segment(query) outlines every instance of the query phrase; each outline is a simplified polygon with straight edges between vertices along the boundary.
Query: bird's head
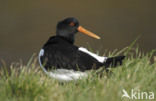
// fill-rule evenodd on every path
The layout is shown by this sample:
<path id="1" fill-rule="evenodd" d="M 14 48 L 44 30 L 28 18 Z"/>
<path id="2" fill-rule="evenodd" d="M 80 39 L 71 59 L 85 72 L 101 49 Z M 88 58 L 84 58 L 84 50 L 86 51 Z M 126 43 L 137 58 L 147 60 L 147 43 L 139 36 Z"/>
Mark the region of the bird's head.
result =
<path id="1" fill-rule="evenodd" d="M 67 18 L 59 22 L 58 21 L 57 28 L 56 32 L 57 36 L 60 36 L 68 39 L 74 42 L 75 34 L 78 32 L 80 32 L 94 38 L 99 39 L 100 39 L 100 37 L 93 33 L 87 30 L 81 26 L 79 24 L 78 20 L 76 18 L 70 17 L 68 18 Z"/>

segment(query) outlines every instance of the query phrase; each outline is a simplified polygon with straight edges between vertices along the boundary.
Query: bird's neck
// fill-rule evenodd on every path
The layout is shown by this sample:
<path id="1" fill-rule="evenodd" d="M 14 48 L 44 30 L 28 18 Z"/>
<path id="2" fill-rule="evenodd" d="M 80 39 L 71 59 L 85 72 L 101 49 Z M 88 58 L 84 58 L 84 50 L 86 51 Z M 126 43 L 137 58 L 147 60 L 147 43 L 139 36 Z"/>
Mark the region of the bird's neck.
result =
<path id="1" fill-rule="evenodd" d="M 64 40 L 68 41 L 69 43 L 74 44 L 74 40 L 75 42 L 74 38 L 75 40 L 74 36 L 70 35 L 71 36 L 65 36 L 55 35 L 63 39 Z"/>

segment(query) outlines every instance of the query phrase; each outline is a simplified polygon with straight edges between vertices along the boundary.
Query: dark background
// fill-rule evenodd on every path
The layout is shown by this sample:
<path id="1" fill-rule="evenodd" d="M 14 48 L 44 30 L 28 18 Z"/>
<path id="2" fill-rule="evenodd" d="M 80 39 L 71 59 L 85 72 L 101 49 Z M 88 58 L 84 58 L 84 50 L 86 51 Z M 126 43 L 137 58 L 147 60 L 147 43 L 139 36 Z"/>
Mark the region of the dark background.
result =
<path id="1" fill-rule="evenodd" d="M 55 35 L 55 30 L 57 22 L 67 17 L 71 17 L 71 16 L 75 17 L 79 20 L 81 25 L 100 36 L 101 36 L 102 40 L 97 40 L 89 37 L 82 34 L 77 34 L 76 41 L 76 45 L 81 46 L 88 48 L 89 47 L 93 48 L 93 52 L 100 51 L 102 54 L 106 49 L 111 51 L 115 49 L 121 49 L 127 46 L 140 35 L 142 35 L 137 42 L 139 46 L 142 51 L 147 52 L 153 49 L 156 49 L 156 4 L 155 0 L 93 0 L 33 0 L 1 0 L 0 3 L 0 59 L 2 59 L 9 63 L 21 60 L 25 63 L 29 60 L 33 53 L 37 53 L 50 36 Z"/>

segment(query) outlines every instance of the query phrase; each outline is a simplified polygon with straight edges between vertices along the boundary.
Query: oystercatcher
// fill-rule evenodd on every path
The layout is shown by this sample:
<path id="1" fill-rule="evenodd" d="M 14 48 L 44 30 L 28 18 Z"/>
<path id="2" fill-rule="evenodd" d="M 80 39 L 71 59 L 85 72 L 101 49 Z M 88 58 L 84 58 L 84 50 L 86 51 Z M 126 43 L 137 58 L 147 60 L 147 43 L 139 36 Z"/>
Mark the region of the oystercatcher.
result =
<path id="1" fill-rule="evenodd" d="M 125 56 L 110 57 L 99 56 L 87 50 L 86 48 L 75 46 L 74 43 L 75 36 L 77 32 L 80 32 L 94 38 L 99 39 L 100 39 L 100 37 L 93 33 L 80 26 L 78 21 L 76 18 L 70 17 L 58 22 L 56 30 L 56 36 L 54 36 L 50 37 L 48 41 L 46 42 L 42 48 L 39 53 L 39 62 L 41 67 L 44 71 L 47 74 L 51 77 L 57 79 L 61 81 L 65 81 L 76 80 L 87 76 L 86 70 L 87 71 L 93 69 L 95 70 L 100 68 L 100 67 L 104 68 L 113 67 L 117 65 L 119 63 L 121 66 L 123 60 Z"/>

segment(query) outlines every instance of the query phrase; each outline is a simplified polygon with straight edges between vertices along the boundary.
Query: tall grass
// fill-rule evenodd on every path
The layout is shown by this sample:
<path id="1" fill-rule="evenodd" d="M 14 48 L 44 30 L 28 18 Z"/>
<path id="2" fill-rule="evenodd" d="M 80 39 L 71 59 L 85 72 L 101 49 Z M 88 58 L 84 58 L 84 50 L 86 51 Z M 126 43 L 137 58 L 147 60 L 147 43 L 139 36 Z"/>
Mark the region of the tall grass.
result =
<path id="1" fill-rule="evenodd" d="M 40 68 L 37 62 L 37 59 L 31 59 L 28 63 L 27 65 L 17 64 L 10 65 L 10 67 L 6 67 L 5 65 L 0 68 L 0 101 L 119 101 L 123 100 L 127 101 L 131 99 L 126 98 L 122 98 L 122 90 L 124 89 L 128 92 L 130 92 L 132 88 L 133 89 L 139 89 L 140 91 L 144 91 L 148 92 L 151 91 L 155 93 L 156 95 L 156 62 L 150 62 L 154 60 L 152 56 L 155 50 L 145 54 L 140 52 L 138 48 L 135 48 L 128 52 L 124 49 L 121 51 L 116 51 L 108 54 L 111 56 L 119 55 L 122 52 L 127 55 L 127 57 L 124 61 L 123 65 L 116 68 L 114 68 L 110 69 L 111 73 L 107 73 L 104 71 L 102 76 L 96 75 L 96 72 L 92 71 L 89 76 L 88 78 L 76 81 L 72 81 L 67 83 L 61 83 L 47 76 Z M 156 101 L 156 96 L 155 99 Z"/>

